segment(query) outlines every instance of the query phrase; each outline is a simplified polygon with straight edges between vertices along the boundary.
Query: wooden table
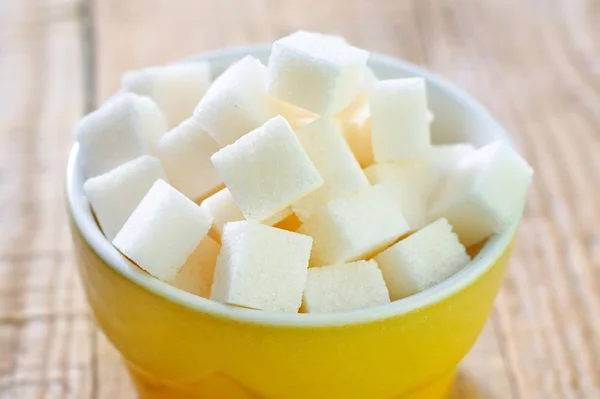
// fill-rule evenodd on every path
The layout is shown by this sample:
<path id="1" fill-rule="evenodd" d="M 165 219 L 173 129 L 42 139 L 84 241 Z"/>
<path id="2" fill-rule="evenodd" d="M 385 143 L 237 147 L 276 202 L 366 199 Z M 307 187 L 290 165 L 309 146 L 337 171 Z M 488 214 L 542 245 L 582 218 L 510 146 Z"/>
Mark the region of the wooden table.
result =
<path id="1" fill-rule="evenodd" d="M 301 28 L 342 34 L 359 46 L 405 58 L 441 74 L 476 95 L 513 132 L 537 174 L 509 272 L 491 318 L 476 347 L 465 360 L 456 387 L 456 398 L 600 398 L 600 116 L 600 1 L 588 0 L 185 0 L 99 0 L 94 3 L 71 0 L 5 0 L 0 3 L 0 398 L 74 398 L 123 399 L 135 397 L 117 355 L 91 322 L 74 264 L 63 204 L 63 172 L 75 121 L 118 88 L 120 74 L 125 70 L 175 60 L 188 55 L 227 46 L 266 41 Z"/>

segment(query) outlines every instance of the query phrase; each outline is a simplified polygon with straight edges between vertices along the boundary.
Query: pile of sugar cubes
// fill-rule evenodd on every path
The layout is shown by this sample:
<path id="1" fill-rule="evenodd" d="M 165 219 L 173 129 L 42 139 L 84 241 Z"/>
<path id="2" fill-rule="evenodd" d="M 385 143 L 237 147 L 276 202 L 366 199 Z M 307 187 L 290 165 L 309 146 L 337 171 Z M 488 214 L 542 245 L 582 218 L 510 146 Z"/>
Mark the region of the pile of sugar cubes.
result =
<path id="1" fill-rule="evenodd" d="M 123 78 L 121 91 L 79 123 L 77 132 L 82 170 L 86 178 L 84 190 L 102 232 L 122 254 L 152 276 L 194 294 L 230 305 L 267 311 L 320 313 L 348 311 L 381 305 L 420 292 L 452 276 L 471 261 L 466 249 L 505 229 L 522 209 L 534 171 L 514 150 L 499 141 L 477 148 L 467 143 L 433 145 L 430 136 L 431 113 L 428 107 L 426 84 L 421 77 L 379 80 L 367 66 L 368 52 L 351 45 L 339 37 L 300 31 L 274 42 L 267 66 L 251 55 L 238 60 L 213 81 L 208 63 L 182 63 L 128 72 Z"/>

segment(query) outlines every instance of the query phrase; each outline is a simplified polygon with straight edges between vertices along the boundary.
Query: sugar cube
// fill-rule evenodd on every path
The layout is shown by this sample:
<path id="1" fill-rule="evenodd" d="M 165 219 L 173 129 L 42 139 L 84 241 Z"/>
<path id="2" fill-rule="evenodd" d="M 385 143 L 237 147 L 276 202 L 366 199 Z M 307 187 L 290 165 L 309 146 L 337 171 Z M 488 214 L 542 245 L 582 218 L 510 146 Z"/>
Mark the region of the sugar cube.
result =
<path id="1" fill-rule="evenodd" d="M 344 121 L 351 118 L 362 109 L 366 107 L 368 112 L 368 105 L 369 93 L 375 83 L 379 81 L 371 68 L 366 67 L 362 85 L 361 88 L 356 96 L 348 106 L 341 111 L 335 115 L 336 119 Z"/>
<path id="2" fill-rule="evenodd" d="M 271 105 L 273 110 L 275 114 L 281 115 L 289 122 L 292 129 L 296 129 L 305 125 L 317 119 L 318 115 L 280 100 L 274 97 L 270 96 Z"/>
<path id="3" fill-rule="evenodd" d="M 439 181 L 438 169 L 425 159 L 375 163 L 364 170 L 371 184 L 382 184 L 402 211 L 412 231 L 417 230 L 429 223 L 428 214 L 428 203 L 435 186 Z"/>
<path id="4" fill-rule="evenodd" d="M 345 140 L 338 126 L 330 118 L 321 118 L 310 124 L 296 131 L 300 142 L 321 176 L 324 182 L 322 186 L 293 204 L 292 209 L 301 221 L 305 220 L 316 210 L 331 200 L 359 191 L 369 186 L 369 182 Z"/>
<path id="5" fill-rule="evenodd" d="M 341 40 L 325 35 L 303 31 L 298 31 L 273 43 L 268 64 L 268 92 L 282 100 L 321 115 L 332 115 L 347 107 L 355 97 L 363 84 L 368 52 L 352 46 Z"/>
<path id="6" fill-rule="evenodd" d="M 367 67 L 364 82 L 364 86 L 355 99 L 349 106 L 335 116 L 340 123 L 344 136 L 352 151 L 362 168 L 365 168 L 373 163 L 373 154 L 371 132 L 370 113 L 368 99 L 370 90 L 378 79 L 370 68 Z"/>
<path id="7" fill-rule="evenodd" d="M 457 143 L 455 144 L 433 145 L 427 157 L 432 162 L 440 169 L 448 172 L 457 165 L 461 158 L 475 151 L 475 145 L 468 143 Z"/>
<path id="8" fill-rule="evenodd" d="M 434 183 L 430 198 L 435 198 L 443 185 L 443 183 L 448 174 L 454 169 L 462 157 L 475 151 L 475 145 L 468 143 L 459 143 L 455 144 L 433 145 L 430 150 L 429 154 L 426 158 L 437 171 L 437 177 Z"/>
<path id="9" fill-rule="evenodd" d="M 446 178 L 431 207 L 430 216 L 433 220 L 444 216 L 454 228 L 462 243 L 468 247 L 478 243 L 490 236 L 503 230 L 523 208 L 527 192 L 532 180 L 533 170 L 514 150 L 504 143 L 498 141 L 489 144 L 461 158 L 458 164 Z"/>
<path id="10" fill-rule="evenodd" d="M 317 313 L 340 312 L 362 309 L 385 304 L 390 302 L 389 294 L 380 270 L 375 261 L 369 260 L 326 266 L 309 268 L 306 283 L 304 290 L 302 310 L 308 313 Z"/>
<path id="11" fill-rule="evenodd" d="M 312 242 L 310 237 L 249 221 L 226 223 L 222 237 L 222 249 L 217 261 L 211 293 L 211 299 L 234 305 L 277 312 L 297 312 L 301 305 L 303 288 L 305 284 Z"/>
<path id="12" fill-rule="evenodd" d="M 323 185 L 323 180 L 286 120 L 280 115 L 268 121 L 262 126 L 244 136 L 234 143 L 225 147 L 213 155 L 211 159 L 217 170 L 247 220 L 262 221 L 284 209 Z"/>
<path id="13" fill-rule="evenodd" d="M 430 110 L 428 110 L 428 115 L 427 119 L 430 124 L 434 122 L 435 118 L 435 114 Z"/>
<path id="14" fill-rule="evenodd" d="M 261 223 L 267 225 L 272 226 L 277 224 L 285 219 L 291 215 L 292 215 L 293 212 L 291 208 L 292 207 L 288 207 L 272 215 L 261 221 Z"/>
<path id="15" fill-rule="evenodd" d="M 366 168 L 374 162 L 373 155 L 370 115 L 368 104 L 365 104 L 352 114 L 347 116 L 341 123 L 343 134 L 353 153 L 362 168 Z"/>
<path id="16" fill-rule="evenodd" d="M 393 301 L 422 291 L 448 278 L 466 266 L 470 260 L 463 245 L 459 241 L 457 235 L 452 232 L 452 227 L 447 220 L 442 218 L 437 220 L 387 249 L 374 258 L 381 270 Z"/>
<path id="17" fill-rule="evenodd" d="M 312 266 L 330 265 L 363 259 L 378 252 L 394 242 L 410 229 L 400 209 L 381 185 L 375 185 L 352 195 L 331 201 L 315 213 L 301 225 L 297 232 L 311 236 L 314 240 L 311 261 Z"/>
<path id="18" fill-rule="evenodd" d="M 221 236 L 223 227 L 227 223 L 237 221 L 241 221 L 245 219 L 241 211 L 235 202 L 228 188 L 224 188 L 211 196 L 202 201 L 201 206 L 205 211 L 205 212 L 213 217 L 213 228 L 219 237 Z"/>
<path id="19" fill-rule="evenodd" d="M 84 174 L 88 179 L 109 171 L 126 162 L 145 154 L 152 154 L 157 142 L 166 131 L 166 124 L 164 116 L 156 104 L 149 98 L 126 92 L 118 95 L 98 109 L 84 117 L 77 126 L 77 140 L 80 146 L 80 157 Z"/>
<path id="20" fill-rule="evenodd" d="M 113 241 L 113 245 L 122 253 L 153 276 L 171 284 L 175 279 L 179 270 L 201 241 L 207 234 L 212 222 L 211 217 L 204 212 L 200 207 L 162 180 L 157 180 L 133 212 Z"/>
<path id="21" fill-rule="evenodd" d="M 174 286 L 196 295 L 209 298 L 217 259 L 221 246 L 214 240 L 210 237 L 206 235 L 200 242 L 192 254 L 187 259 L 183 265 L 179 270 L 173 283 Z"/>
<path id="22" fill-rule="evenodd" d="M 244 216 L 238 206 L 235 202 L 228 188 L 223 189 L 202 201 L 201 206 L 207 213 L 213 217 L 213 228 L 218 238 L 221 236 L 223 227 L 226 223 L 245 220 Z M 292 214 L 292 210 L 288 207 L 264 220 L 260 221 L 263 224 L 271 226 L 277 224 L 288 217 Z"/>
<path id="23" fill-rule="evenodd" d="M 126 72 L 122 79 L 122 87 L 126 90 L 152 98 L 164 113 L 167 122 L 168 128 L 172 128 L 189 118 L 211 83 L 211 74 L 210 65 L 206 62 L 183 62 L 169 65 L 148 68 Z"/>
<path id="24" fill-rule="evenodd" d="M 425 82 L 423 78 L 404 78 L 400 79 L 383 80 L 374 84 L 371 90 L 369 98 L 369 104 L 371 116 L 372 142 L 375 162 L 381 162 L 411 158 L 423 157 L 427 155 L 431 145 L 427 99 Z"/>
<path id="25" fill-rule="evenodd" d="M 209 158 L 221 148 L 207 131 L 203 130 L 194 118 L 190 118 L 180 124 L 165 135 L 157 144 L 156 152 L 164 167 L 171 185 L 192 200 L 198 201 L 212 194 L 222 188 L 223 183 Z"/>
<path id="26" fill-rule="evenodd" d="M 167 179 L 164 171 L 158 159 L 145 155 L 126 163 L 106 173 L 87 180 L 83 186 L 85 194 L 106 237 L 111 241 L 119 231 L 142 199 L 158 179 Z"/>
<path id="27" fill-rule="evenodd" d="M 266 80 L 266 68 L 259 60 L 251 56 L 247 56 L 232 65 L 214 81 L 194 111 L 194 116 L 200 125 L 210 133 L 221 146 L 233 143 L 243 135 L 257 128 L 275 115 L 265 90 Z"/>
<path id="28" fill-rule="evenodd" d="M 294 126 L 292 126 L 294 130 L 300 129 L 301 128 L 315 121 L 318 117 L 308 117 L 306 118 L 296 119 Z"/>

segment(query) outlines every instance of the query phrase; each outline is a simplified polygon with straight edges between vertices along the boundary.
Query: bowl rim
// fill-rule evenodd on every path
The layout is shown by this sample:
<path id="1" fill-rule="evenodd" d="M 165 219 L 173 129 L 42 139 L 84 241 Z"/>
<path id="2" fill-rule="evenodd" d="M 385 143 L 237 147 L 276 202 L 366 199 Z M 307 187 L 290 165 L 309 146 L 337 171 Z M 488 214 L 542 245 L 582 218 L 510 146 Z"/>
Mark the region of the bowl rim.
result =
<path id="1" fill-rule="evenodd" d="M 489 238 L 485 245 L 466 267 L 446 280 L 417 294 L 376 307 L 345 312 L 320 314 L 284 313 L 260 311 L 227 305 L 198 296 L 174 287 L 151 276 L 135 266 L 117 251 L 104 236 L 91 214 L 87 201 L 76 184 L 77 171 L 79 146 L 76 141 L 70 151 L 66 173 L 66 189 L 67 209 L 73 226 L 99 258 L 112 270 L 149 292 L 193 311 L 205 313 L 217 318 L 229 319 L 234 321 L 284 327 L 327 327 L 367 323 L 402 315 L 430 306 L 456 294 L 472 284 L 492 267 L 509 247 L 516 233 L 521 217 L 521 211 L 516 214 L 513 221 L 504 231 Z M 485 107 L 466 92 L 445 80 L 411 63 L 389 56 L 371 52 L 369 63 L 380 64 L 407 72 L 412 75 L 424 77 L 429 84 L 434 84 L 453 96 L 455 101 L 460 101 L 481 117 L 485 124 L 496 130 L 509 144 L 513 145 L 510 135 Z M 210 62 L 225 59 L 233 60 L 248 54 L 254 55 L 269 52 L 271 44 L 257 44 L 253 45 L 221 49 L 186 58 L 184 62 L 204 60 Z"/>

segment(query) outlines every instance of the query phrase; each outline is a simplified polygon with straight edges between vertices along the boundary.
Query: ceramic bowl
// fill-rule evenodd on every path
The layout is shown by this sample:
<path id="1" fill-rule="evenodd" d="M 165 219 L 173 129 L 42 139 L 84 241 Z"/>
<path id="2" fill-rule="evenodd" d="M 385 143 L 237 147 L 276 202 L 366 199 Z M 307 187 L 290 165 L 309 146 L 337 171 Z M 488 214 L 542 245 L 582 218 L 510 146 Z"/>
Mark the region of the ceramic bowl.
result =
<path id="1" fill-rule="evenodd" d="M 105 239 L 95 221 L 82 190 L 81 157 L 76 143 L 71 151 L 67 174 L 68 207 L 78 264 L 89 302 L 98 325 L 122 355 L 142 398 L 214 398 L 316 399 L 349 398 L 388 399 L 435 399 L 445 397 L 451 385 L 456 366 L 476 340 L 488 316 L 508 262 L 510 249 L 520 218 L 520 213 L 504 232 L 490 238 L 468 266 L 447 280 L 421 293 L 375 308 L 335 314 L 282 314 L 232 307 L 189 294 L 153 278 L 130 263 Z M 511 143 L 509 135 L 482 105 L 458 88 L 419 68 L 395 58 L 373 54 L 368 63 L 380 79 L 422 75 L 427 81 L 430 106 L 436 116 L 432 126 L 432 136 L 435 143 L 466 141 L 479 145 L 498 139 Z M 211 52 L 181 62 L 209 61 L 216 75 L 244 55 L 251 54 L 266 62 L 270 49 L 266 44 Z"/>

